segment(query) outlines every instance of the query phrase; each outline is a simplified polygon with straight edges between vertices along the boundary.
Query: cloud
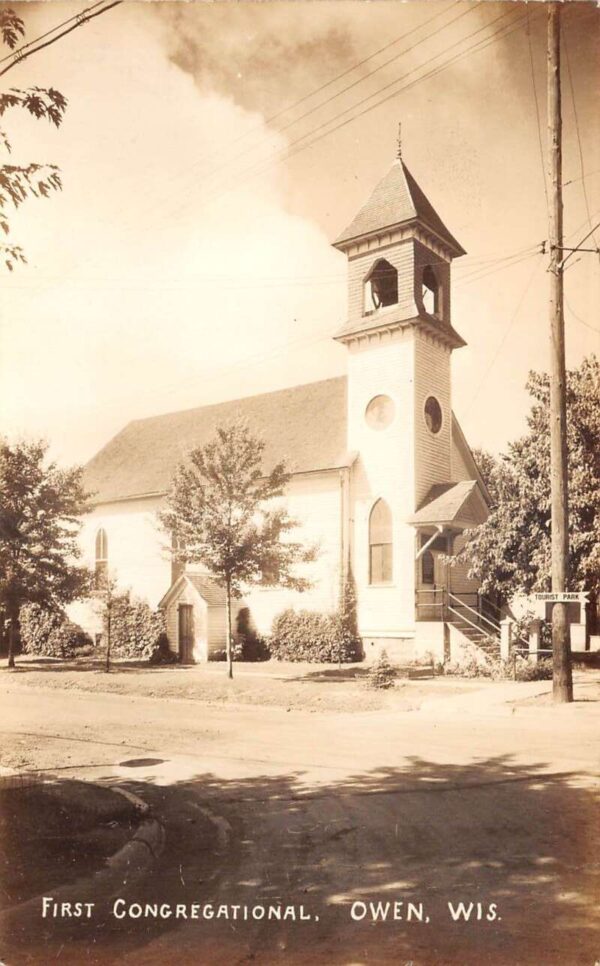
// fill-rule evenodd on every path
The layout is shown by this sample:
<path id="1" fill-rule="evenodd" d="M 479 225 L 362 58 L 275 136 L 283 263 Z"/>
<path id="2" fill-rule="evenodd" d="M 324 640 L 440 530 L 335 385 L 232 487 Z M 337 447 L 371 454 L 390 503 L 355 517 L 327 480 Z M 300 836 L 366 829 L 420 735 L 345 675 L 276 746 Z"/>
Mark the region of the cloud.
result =
<path id="1" fill-rule="evenodd" d="M 254 3 L 181 4 L 155 4 L 153 12 L 163 28 L 163 33 L 170 60 L 193 77 L 200 89 L 220 93 L 247 109 L 260 112 L 267 117 L 298 97 L 326 82 L 350 62 L 359 59 L 355 38 L 339 5 L 327 3 L 309 4 L 284 2 Z"/>

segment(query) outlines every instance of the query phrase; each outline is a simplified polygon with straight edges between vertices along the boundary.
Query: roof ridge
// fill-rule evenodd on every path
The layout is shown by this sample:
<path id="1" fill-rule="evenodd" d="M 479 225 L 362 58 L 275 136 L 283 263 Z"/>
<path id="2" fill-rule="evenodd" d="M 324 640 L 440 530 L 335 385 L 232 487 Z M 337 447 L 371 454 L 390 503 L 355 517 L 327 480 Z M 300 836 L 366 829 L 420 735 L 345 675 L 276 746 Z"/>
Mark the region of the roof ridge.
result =
<path id="1" fill-rule="evenodd" d="M 126 424 L 120 432 L 137 423 L 146 423 L 171 416 L 178 416 L 183 414 L 209 410 L 230 404 L 238 403 L 242 404 L 254 399 L 262 399 L 267 397 L 317 386 L 323 386 L 328 383 L 347 381 L 347 375 L 334 376 L 308 383 L 300 383 L 278 389 L 217 401 L 196 406 L 192 406 L 177 410 L 173 410 L 131 420 Z"/>

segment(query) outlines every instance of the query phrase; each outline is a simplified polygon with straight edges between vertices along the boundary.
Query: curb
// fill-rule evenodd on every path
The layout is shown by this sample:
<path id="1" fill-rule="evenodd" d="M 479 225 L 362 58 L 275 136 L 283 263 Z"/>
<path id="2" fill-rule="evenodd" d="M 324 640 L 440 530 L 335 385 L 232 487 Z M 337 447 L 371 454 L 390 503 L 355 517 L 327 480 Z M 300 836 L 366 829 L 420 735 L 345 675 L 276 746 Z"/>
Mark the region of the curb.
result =
<path id="1" fill-rule="evenodd" d="M 123 796 L 145 816 L 132 838 L 107 860 L 105 866 L 90 876 L 83 877 L 73 882 L 49 890 L 50 896 L 39 895 L 4 911 L 0 916 L 0 934 L 15 940 L 19 934 L 26 936 L 36 920 L 49 925 L 72 924 L 83 920 L 73 917 L 43 916 L 44 898 L 51 898 L 54 903 L 82 904 L 93 903 L 95 910 L 95 917 L 100 917 L 109 909 L 111 901 L 118 897 L 125 896 L 136 886 L 145 879 L 164 849 L 165 841 L 165 829 L 157 819 L 149 817 L 150 807 L 134 794 L 119 788 L 108 786 L 114 792 Z M 54 776 L 47 774 L 39 777 L 41 781 L 31 780 L 32 785 Z M 99 784 L 91 780 L 90 785 Z M 27 776 L 20 776 L 26 781 Z"/>

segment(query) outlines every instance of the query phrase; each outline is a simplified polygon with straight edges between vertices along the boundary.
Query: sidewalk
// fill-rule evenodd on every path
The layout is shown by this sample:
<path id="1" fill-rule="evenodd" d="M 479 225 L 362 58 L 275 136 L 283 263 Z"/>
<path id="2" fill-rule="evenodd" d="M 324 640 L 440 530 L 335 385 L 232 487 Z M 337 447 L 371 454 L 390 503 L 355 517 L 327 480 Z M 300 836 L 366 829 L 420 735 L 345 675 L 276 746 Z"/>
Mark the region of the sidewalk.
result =
<path id="1" fill-rule="evenodd" d="M 600 718 L 600 672 L 588 671 L 574 673 L 574 699 L 573 703 L 556 705 L 552 701 L 552 681 L 517 682 L 502 681 L 491 684 L 483 690 L 474 690 L 467 694 L 458 694 L 432 701 L 428 700 L 424 701 L 420 711 L 464 715 L 480 717 L 493 716 L 519 716 L 528 717 L 560 713 L 564 714 Z"/>

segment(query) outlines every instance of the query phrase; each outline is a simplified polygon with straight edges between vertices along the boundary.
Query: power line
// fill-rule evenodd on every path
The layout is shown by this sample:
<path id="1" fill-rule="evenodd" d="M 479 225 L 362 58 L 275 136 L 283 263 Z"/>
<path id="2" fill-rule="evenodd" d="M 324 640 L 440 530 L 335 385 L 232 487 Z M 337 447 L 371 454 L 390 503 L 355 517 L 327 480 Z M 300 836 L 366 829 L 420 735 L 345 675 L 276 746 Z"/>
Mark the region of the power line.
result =
<path id="1" fill-rule="evenodd" d="M 382 98 L 375 104 L 315 137 L 305 145 L 299 143 L 318 132 L 337 118 L 333 117 L 291 143 L 283 152 L 278 152 L 280 156 L 274 155 L 272 159 L 267 159 L 264 167 L 257 166 L 242 171 L 241 175 L 247 174 L 251 177 L 265 172 L 274 164 L 287 160 L 300 151 L 312 146 L 319 141 L 349 124 L 393 98 L 409 90 L 421 81 L 433 78 L 456 62 L 475 52 L 479 52 L 499 39 L 504 38 L 521 26 L 525 19 L 525 15 L 521 15 L 510 24 L 504 26 L 497 30 L 489 37 L 483 39 L 455 55 L 443 64 L 439 65 L 398 90 Z M 439 53 L 411 71 L 343 111 L 337 117 L 342 117 L 388 88 L 393 86 L 431 61 L 441 56 Z M 447 48 L 449 50 L 512 13 L 508 11 L 486 25 Z M 218 201 L 230 192 L 226 191 L 207 199 L 207 203 Z M 177 207 L 176 213 L 184 209 Z M 248 176 L 242 182 L 248 181 Z M 295 150 L 290 150 L 298 145 Z"/>
<path id="2" fill-rule="evenodd" d="M 339 113 L 293 141 L 285 148 L 254 166 L 247 168 L 236 175 L 235 188 L 255 176 L 263 173 L 274 165 L 288 159 L 349 124 L 424 80 L 429 79 L 446 69 L 454 63 L 478 49 L 482 49 L 486 46 L 511 32 L 521 25 L 525 18 L 523 14 L 510 24 L 506 25 L 480 41 L 461 51 L 445 62 L 407 84 L 354 115 L 342 121 L 340 119 L 392 87 L 446 53 L 510 15 L 511 10 L 500 15 L 493 20 L 452 44 L 446 50 L 427 59 L 421 64 Z M 232 190 L 226 189 L 206 199 L 205 205 L 218 201 Z M 175 214 L 186 209 L 187 205 L 174 208 L 170 213 Z M 337 120 L 341 121 L 328 130 L 322 130 Z M 313 137 L 309 143 L 303 143 L 308 137 Z"/>
<path id="3" fill-rule="evenodd" d="M 533 54 L 530 29 L 530 21 L 529 10 L 527 7 L 526 31 L 528 44 L 530 63 L 532 87 L 534 99 L 537 124 L 539 150 L 542 172 L 542 177 L 547 211 L 549 202 L 548 195 L 542 139 L 540 113 L 535 76 Z"/>
<path id="4" fill-rule="evenodd" d="M 353 116 L 352 112 L 374 98 L 398 84 L 433 61 L 443 56 L 449 51 L 487 29 L 499 21 L 509 16 L 512 11 L 507 11 L 493 20 L 452 44 L 443 51 L 426 59 L 424 62 L 333 116 L 299 137 L 273 156 L 258 163 L 259 168 L 248 168 L 240 173 L 247 174 L 260 173 L 282 160 L 286 160 L 300 151 L 312 146 L 323 138 L 337 131 L 373 110 L 402 92 L 408 90 L 417 83 L 437 73 L 454 62 L 458 58 L 470 52 L 472 48 L 468 48 L 449 60 L 444 65 L 439 65 L 431 71 L 381 99 Z M 319 134 L 333 122 L 340 120 L 349 114 L 352 116 L 329 130 Z M 307 144 L 300 144 L 312 135 L 317 135 Z M 214 200 L 219 200 L 222 195 L 218 195 Z M 266 163 L 267 168 L 259 167 Z"/>
<path id="5" fill-rule="evenodd" d="M 281 128 L 277 129 L 274 133 L 279 134 L 305 119 L 325 106 L 338 97 L 343 95 L 353 88 L 362 83 L 375 73 L 399 58 L 411 52 L 417 47 L 430 39 L 437 34 L 446 29 L 467 14 L 474 12 L 473 8 L 469 7 L 448 23 L 443 25 L 435 31 L 422 39 L 417 41 L 365 76 L 360 78 L 330 97 L 311 108 L 303 114 L 298 117 L 293 119 Z M 329 118 L 322 122 L 316 127 L 302 135 L 283 148 L 279 149 L 273 154 L 265 158 L 258 158 L 257 160 L 250 162 L 250 165 L 241 171 L 241 175 L 254 172 L 255 169 L 261 169 L 265 162 L 270 165 L 274 159 L 277 159 L 280 154 L 284 155 L 294 146 L 306 138 L 311 136 L 329 124 L 338 117 L 341 117 L 377 95 L 380 91 L 392 86 L 411 74 L 419 70 L 424 65 L 419 65 L 410 70 L 404 75 L 352 105 L 344 111 Z M 235 165 L 261 145 L 258 144 L 244 150 L 230 158 L 223 164 L 214 167 L 212 171 L 208 171 L 204 180 L 222 175 L 224 167 Z M 187 170 L 188 174 L 195 169 L 202 160 L 193 164 Z M 236 177 L 236 172 L 225 172 L 225 178 Z M 320 91 L 318 88 L 316 92 L 312 92 L 300 100 L 302 101 L 307 99 Z M 225 186 L 227 182 L 225 181 L 220 186 L 218 182 L 214 187 L 216 191 Z M 425 22 L 420 26 L 424 26 L 442 14 L 438 14 Z M 443 51 L 434 57 L 441 57 L 445 51 Z M 487 25 L 479 29 L 481 30 L 486 29 Z M 508 12 L 500 16 L 507 16 Z M 173 184 L 173 179 L 170 179 L 170 183 Z M 280 159 L 285 161 L 285 156 Z M 152 205 L 152 211 L 156 206 Z M 468 35 L 466 39 L 473 35 Z M 450 46 L 447 50 L 452 49 Z M 443 13 L 447 13 L 446 9 Z M 424 61 L 425 65 L 428 61 Z M 456 46 L 456 43 L 451 46 Z"/>
<path id="6" fill-rule="evenodd" d="M 600 221 L 590 229 L 590 230 L 580 241 L 569 253 L 563 260 L 563 265 L 566 264 L 567 260 L 572 257 L 572 255 L 582 248 L 581 247 L 584 243 L 600 226 Z"/>
<path id="7" fill-rule="evenodd" d="M 71 20 L 75 19 L 76 22 L 60 33 L 42 43 L 38 43 L 41 38 L 24 45 L 10 55 L 13 59 L 11 63 L 0 71 L 0 77 L 33 54 L 53 44 L 74 30 L 77 29 L 94 18 L 121 4 L 124 0 L 114 0 L 112 2 L 100 9 L 90 13 L 86 10 L 82 11 Z M 45 36 L 48 36 L 55 31 L 49 31 Z"/>
<path id="8" fill-rule="evenodd" d="M 29 47 L 39 42 L 75 20 L 80 20 L 83 15 L 88 13 L 106 1 L 104 0 L 97 0 L 93 4 L 84 11 L 70 17 L 33 40 L 23 43 L 20 47 L 1 58 L 0 63 L 16 58 L 19 59 L 18 55 Z"/>
<path id="9" fill-rule="evenodd" d="M 596 327 L 591 325 L 584 320 L 575 313 L 566 297 L 565 298 L 565 302 L 569 311 L 573 318 L 587 328 L 596 333 L 600 335 L 600 329 Z"/>
<path id="10" fill-rule="evenodd" d="M 488 375 L 495 364 L 503 347 L 506 342 L 533 281 L 533 279 L 542 262 L 541 261 L 534 264 L 533 269 L 528 279 L 509 322 L 502 338 L 489 364 L 486 368 L 471 400 L 467 408 L 467 412 L 469 412 L 487 379 Z"/>
<path id="11" fill-rule="evenodd" d="M 534 257 L 543 253 L 543 248 L 539 247 L 537 251 L 534 251 L 528 254 L 512 260 L 507 263 L 500 266 L 478 274 L 471 276 L 465 280 L 461 279 L 458 284 L 472 284 L 481 281 L 481 280 L 506 269 L 514 267 Z"/>
<path id="12" fill-rule="evenodd" d="M 353 72 L 393 46 L 447 13 L 452 7 L 456 6 L 459 0 L 455 0 L 446 9 L 425 20 L 410 30 L 400 35 L 374 52 L 346 69 L 320 86 L 308 92 L 290 104 L 286 105 L 267 117 L 258 125 L 240 135 L 213 153 L 201 156 L 191 168 L 194 168 L 205 160 L 220 156 L 223 152 L 228 151 L 236 144 L 271 124 L 284 114 L 288 113 L 328 88 L 349 74 Z M 344 93 L 347 88 L 338 93 Z"/>
<path id="13" fill-rule="evenodd" d="M 253 275 L 245 278 L 235 274 L 194 274 L 194 286 L 186 286 L 191 291 L 199 282 L 225 284 L 236 279 L 235 289 L 245 289 L 278 288 L 338 284 L 347 279 L 347 272 L 336 272 L 300 275 Z M 478 257 L 466 255 L 467 265 L 462 258 L 460 263 L 453 266 L 455 284 L 461 284 L 480 272 L 495 271 L 497 265 L 499 270 L 521 256 L 530 256 L 536 254 L 536 250 L 545 243 L 538 243 L 508 254 Z M 142 277 L 138 285 L 119 286 L 116 276 L 94 276 L 86 277 L 78 274 L 77 281 L 86 283 L 85 288 L 97 287 L 106 288 L 102 283 L 112 283 L 112 288 L 121 291 L 181 291 L 186 287 L 179 281 L 171 285 L 151 286 Z M 57 281 L 64 282 L 70 277 L 61 272 L 61 275 L 46 276 L 36 275 L 36 280 L 50 284 Z M 12 291 L 18 289 L 31 290 L 31 284 L 21 284 L 15 279 L 11 278 L 7 281 Z M 446 259 L 430 259 L 429 265 L 448 264 Z M 463 269 L 465 274 L 459 274 Z"/>
<path id="14" fill-rule="evenodd" d="M 576 101 L 567 40 L 565 34 L 564 39 L 564 47 L 565 51 L 568 77 L 574 116 L 575 126 L 580 164 L 582 189 L 589 224 L 591 227 L 592 221 L 589 202 L 585 180 L 585 171 L 583 154 Z M 597 244 L 595 236 L 593 241 Z"/>
<path id="15" fill-rule="evenodd" d="M 588 173 L 584 176 L 579 177 L 570 179 L 567 181 L 563 182 L 563 188 L 577 182 L 587 180 L 593 176 L 600 174 L 600 169 L 596 169 L 593 171 Z"/>
<path id="16" fill-rule="evenodd" d="M 275 133 L 280 134 L 297 124 L 319 110 L 364 82 L 374 75 L 413 50 L 420 45 L 428 41 L 470 13 L 474 12 L 473 8 L 468 8 L 460 13 L 456 17 L 427 35 L 424 39 L 415 42 L 402 50 L 369 72 L 319 103 L 277 129 Z M 229 161 L 234 163 L 249 154 L 255 148 L 251 148 Z M 436 17 L 430 18 L 431 21 L 441 14 L 437 14 Z M 218 173 L 222 172 L 220 167 Z"/>

